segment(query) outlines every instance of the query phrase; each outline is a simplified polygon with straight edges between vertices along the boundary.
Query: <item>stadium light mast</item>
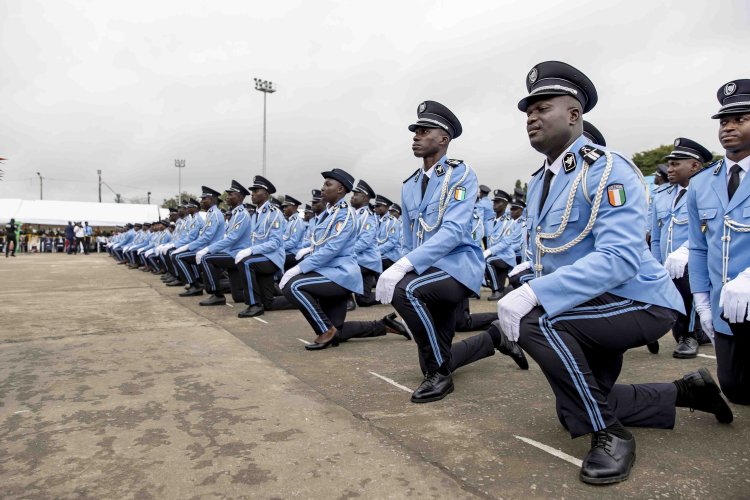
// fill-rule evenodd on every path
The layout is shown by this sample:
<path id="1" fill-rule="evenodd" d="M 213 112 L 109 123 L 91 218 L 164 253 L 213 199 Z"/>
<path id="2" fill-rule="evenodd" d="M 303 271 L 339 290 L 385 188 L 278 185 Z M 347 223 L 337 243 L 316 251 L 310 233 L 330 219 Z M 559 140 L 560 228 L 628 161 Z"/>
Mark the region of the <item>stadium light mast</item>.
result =
<path id="1" fill-rule="evenodd" d="M 40 172 L 36 172 L 39 178 L 40 184 L 40 200 L 43 200 L 43 178 Z"/>
<path id="2" fill-rule="evenodd" d="M 181 169 L 185 167 L 186 161 L 183 159 L 175 159 L 175 165 L 178 169 L 178 205 L 182 204 L 182 200 L 181 193 L 182 193 L 181 186 Z"/>
<path id="3" fill-rule="evenodd" d="M 274 84 L 270 81 L 263 80 L 259 78 L 254 78 L 255 84 L 255 90 L 259 91 L 263 93 L 263 144 L 262 173 L 265 178 L 266 175 L 266 123 L 267 95 L 276 91 Z"/>

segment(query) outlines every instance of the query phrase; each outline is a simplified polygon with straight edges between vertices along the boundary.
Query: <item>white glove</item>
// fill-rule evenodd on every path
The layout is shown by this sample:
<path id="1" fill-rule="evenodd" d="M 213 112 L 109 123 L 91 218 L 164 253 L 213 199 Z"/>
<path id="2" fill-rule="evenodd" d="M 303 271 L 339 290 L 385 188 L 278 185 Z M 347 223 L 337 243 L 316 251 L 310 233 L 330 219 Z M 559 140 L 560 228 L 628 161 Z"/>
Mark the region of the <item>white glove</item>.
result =
<path id="1" fill-rule="evenodd" d="M 528 284 L 524 285 L 510 292 L 497 302 L 498 316 L 502 330 L 508 337 L 511 341 L 518 341 L 520 333 L 520 322 L 522 318 L 532 310 L 535 306 L 539 305 L 538 299 L 532 289 Z"/>
<path id="2" fill-rule="evenodd" d="M 698 313 L 702 330 L 708 336 L 713 344 L 715 332 L 713 324 L 712 313 L 710 303 L 710 296 L 708 292 L 698 292 L 693 294 L 694 306 L 696 312 Z"/>
<path id="3" fill-rule="evenodd" d="M 723 310 L 723 316 L 726 317 L 729 323 L 741 323 L 750 319 L 750 281 L 750 267 L 742 272 L 735 278 L 724 285 L 721 292 L 719 305 Z"/>
<path id="4" fill-rule="evenodd" d="M 483 254 L 485 259 L 491 256 L 492 254 L 491 250 L 488 249 L 483 252 Z"/>
<path id="5" fill-rule="evenodd" d="M 302 271 L 299 266 L 300 265 L 295 265 L 295 266 L 286 271 L 282 277 L 279 284 L 279 288 L 283 290 L 288 281 L 293 278 L 293 277 L 302 273 Z"/>
<path id="6" fill-rule="evenodd" d="M 206 247 L 201 250 L 197 252 L 195 257 L 196 261 L 196 264 L 201 264 L 202 259 L 208 252 L 208 247 Z"/>
<path id="7" fill-rule="evenodd" d="M 406 274 L 415 268 L 406 257 L 403 257 L 382 273 L 377 282 L 375 296 L 381 303 L 386 304 L 391 302 L 395 288 L 398 283 Z"/>
<path id="8" fill-rule="evenodd" d="M 239 264 L 240 261 L 249 256 L 252 255 L 252 248 L 246 248 L 246 249 L 239 251 L 234 260 L 235 264 Z"/>
<path id="9" fill-rule="evenodd" d="M 664 265 L 670 277 L 674 279 L 682 278 L 684 276 L 685 268 L 688 262 L 689 251 L 687 247 L 681 245 L 678 249 L 667 255 Z"/>
<path id="10" fill-rule="evenodd" d="M 154 250 L 156 254 L 160 254 L 161 253 L 161 249 L 163 245 L 162 244 L 155 246 Z"/>
<path id="11" fill-rule="evenodd" d="M 295 260 L 299 261 L 300 260 L 301 260 L 312 251 L 312 247 L 307 247 L 298 251 L 295 256 Z"/>
<path id="12" fill-rule="evenodd" d="M 521 273 L 525 271 L 531 267 L 531 262 L 529 261 L 524 261 L 513 268 L 508 275 L 509 278 Z"/>
<path id="13" fill-rule="evenodd" d="M 155 249 L 151 249 L 147 251 L 144 256 L 147 258 L 154 254 L 155 253 Z"/>
<path id="14" fill-rule="evenodd" d="M 183 245 L 175 250 L 173 253 L 174 255 L 188 251 L 189 247 L 188 245 Z"/>
<path id="15" fill-rule="evenodd" d="M 141 248 L 137 250 L 137 255 L 140 255 L 144 253 L 145 249 L 146 248 Z"/>

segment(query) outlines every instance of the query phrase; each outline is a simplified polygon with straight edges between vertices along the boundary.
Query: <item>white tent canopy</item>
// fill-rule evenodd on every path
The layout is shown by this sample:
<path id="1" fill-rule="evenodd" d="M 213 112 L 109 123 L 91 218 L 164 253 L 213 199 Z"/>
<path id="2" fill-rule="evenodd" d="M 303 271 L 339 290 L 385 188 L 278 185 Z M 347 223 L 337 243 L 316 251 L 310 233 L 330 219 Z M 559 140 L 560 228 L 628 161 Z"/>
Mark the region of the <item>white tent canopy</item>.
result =
<path id="1" fill-rule="evenodd" d="M 0 222 L 8 221 L 13 217 L 18 223 L 29 224 L 54 225 L 67 225 L 68 221 L 77 222 L 88 221 L 90 226 L 109 226 L 122 225 L 129 222 L 151 222 L 168 216 L 169 211 L 156 205 L 83 202 L 67 201 L 7 199 L 0 199 Z"/>

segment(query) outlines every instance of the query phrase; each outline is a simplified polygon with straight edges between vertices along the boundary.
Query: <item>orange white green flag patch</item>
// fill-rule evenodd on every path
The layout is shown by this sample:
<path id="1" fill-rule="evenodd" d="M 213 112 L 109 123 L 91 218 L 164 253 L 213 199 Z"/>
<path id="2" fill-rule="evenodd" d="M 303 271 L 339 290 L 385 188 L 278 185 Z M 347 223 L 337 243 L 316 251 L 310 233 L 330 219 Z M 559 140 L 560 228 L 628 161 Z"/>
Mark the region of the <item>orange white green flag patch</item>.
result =
<path id="1" fill-rule="evenodd" d="M 609 204 L 614 207 L 618 207 L 624 205 L 626 201 L 626 195 L 623 184 L 612 184 L 607 187 L 607 192 Z"/>
<path id="2" fill-rule="evenodd" d="M 458 201 L 462 201 L 464 200 L 466 195 L 466 191 L 465 187 L 457 187 L 454 192 L 454 199 Z"/>

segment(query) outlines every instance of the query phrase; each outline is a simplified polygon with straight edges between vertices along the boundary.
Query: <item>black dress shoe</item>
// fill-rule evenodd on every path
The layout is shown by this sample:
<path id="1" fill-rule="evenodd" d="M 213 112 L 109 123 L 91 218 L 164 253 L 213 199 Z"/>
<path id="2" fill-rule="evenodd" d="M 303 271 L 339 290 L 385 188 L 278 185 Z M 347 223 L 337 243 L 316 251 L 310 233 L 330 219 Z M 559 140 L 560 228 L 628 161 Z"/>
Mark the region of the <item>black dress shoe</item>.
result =
<path id="1" fill-rule="evenodd" d="M 382 320 L 386 327 L 390 329 L 395 333 L 404 336 L 408 340 L 412 340 L 412 336 L 409 330 L 407 325 L 403 321 L 396 319 L 396 313 L 391 313 L 382 318 Z"/>
<path id="2" fill-rule="evenodd" d="M 238 318 L 246 318 L 259 316 L 264 314 L 264 306 L 256 304 L 249 306 L 244 310 L 238 313 Z"/>
<path id="3" fill-rule="evenodd" d="M 654 354 L 658 354 L 659 352 L 659 344 L 658 340 L 647 344 L 647 347 L 650 353 Z"/>
<path id="4" fill-rule="evenodd" d="M 454 390 L 454 386 L 451 374 L 446 375 L 437 372 L 426 374 L 424 379 L 420 386 L 414 391 L 411 397 L 411 402 L 416 403 L 425 403 L 437 401 L 442 399 Z"/>
<path id="5" fill-rule="evenodd" d="M 591 449 L 583 461 L 579 477 L 581 481 L 590 484 L 609 484 L 623 481 L 628 478 L 635 459 L 635 438 L 624 439 L 602 430 L 592 434 L 591 441 Z"/>
<path id="6" fill-rule="evenodd" d="M 171 287 L 184 286 L 182 282 L 178 280 L 173 280 L 171 281 L 166 283 L 166 287 L 167 286 Z"/>
<path id="7" fill-rule="evenodd" d="M 529 370 L 529 365 L 527 360 L 523 351 L 516 342 L 514 342 L 507 338 L 504 333 L 500 332 L 503 339 L 501 345 L 495 347 L 501 353 L 511 357 L 521 370 Z"/>
<path id="8" fill-rule="evenodd" d="M 176 277 L 170 273 L 168 272 L 161 277 L 161 280 L 167 282 L 176 279 Z"/>
<path id="9" fill-rule="evenodd" d="M 179 296 L 183 297 L 187 297 L 198 296 L 203 295 L 203 289 L 200 287 L 196 285 L 192 285 L 189 289 L 184 292 L 180 293 Z"/>
<path id="10" fill-rule="evenodd" d="M 351 295 L 347 298 L 346 309 L 347 311 L 351 311 L 355 310 L 357 306 L 356 303 Z"/>
<path id="11" fill-rule="evenodd" d="M 223 296 L 212 295 L 207 299 L 199 302 L 199 306 L 211 306 L 226 305 L 226 298 Z"/>
<path id="12" fill-rule="evenodd" d="M 321 343 L 315 342 L 305 345 L 305 349 L 310 351 L 326 349 L 328 347 L 337 347 L 340 342 L 340 338 L 339 333 L 337 330 L 333 336 L 332 336 L 330 340 Z"/>
<path id="13" fill-rule="evenodd" d="M 682 379 L 675 382 L 678 388 L 678 394 L 676 406 L 683 407 L 688 407 L 692 410 L 698 410 L 714 414 L 717 420 L 721 423 L 731 423 L 733 420 L 733 415 L 731 410 L 721 395 L 721 391 L 706 368 L 701 368 L 697 371 L 688 373 Z"/>
<path id="14" fill-rule="evenodd" d="M 493 293 L 486 299 L 489 301 L 497 301 L 501 299 L 503 295 L 500 291 L 493 291 Z"/>
<path id="15" fill-rule="evenodd" d="M 680 359 L 691 359 L 697 357 L 699 344 L 696 338 L 689 336 L 683 336 L 678 339 L 677 345 L 673 352 L 673 357 Z"/>

